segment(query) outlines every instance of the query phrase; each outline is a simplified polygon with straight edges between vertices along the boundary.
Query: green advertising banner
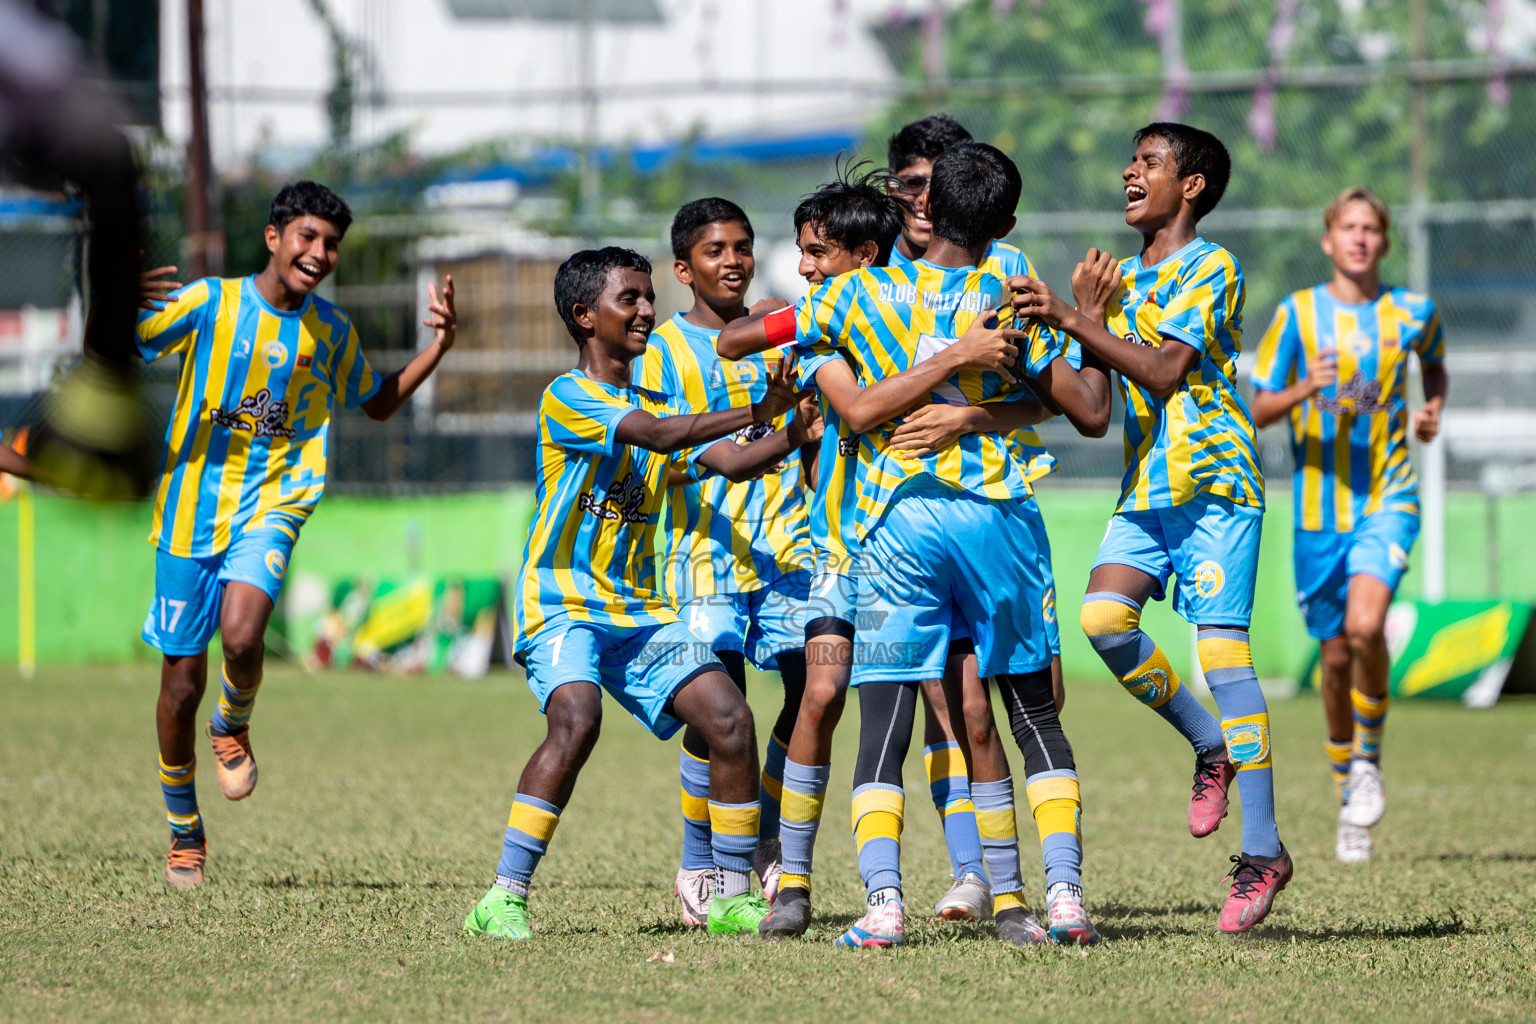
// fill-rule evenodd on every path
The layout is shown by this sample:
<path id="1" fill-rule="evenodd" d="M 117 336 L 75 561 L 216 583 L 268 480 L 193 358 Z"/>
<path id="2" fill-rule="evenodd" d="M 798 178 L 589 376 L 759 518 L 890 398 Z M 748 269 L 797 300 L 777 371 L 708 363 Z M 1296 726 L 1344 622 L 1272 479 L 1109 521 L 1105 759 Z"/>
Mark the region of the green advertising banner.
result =
<path id="1" fill-rule="evenodd" d="M 1426 602 L 1403 600 L 1394 603 L 1389 611 L 1385 629 L 1391 664 L 1389 691 L 1394 699 L 1460 699 L 1469 707 L 1490 707 L 1503 693 L 1536 692 L 1536 632 L 1530 629 L 1533 606 L 1514 600 Z M 1316 651 L 1302 678 L 1302 686 L 1320 687 L 1320 664 Z"/>

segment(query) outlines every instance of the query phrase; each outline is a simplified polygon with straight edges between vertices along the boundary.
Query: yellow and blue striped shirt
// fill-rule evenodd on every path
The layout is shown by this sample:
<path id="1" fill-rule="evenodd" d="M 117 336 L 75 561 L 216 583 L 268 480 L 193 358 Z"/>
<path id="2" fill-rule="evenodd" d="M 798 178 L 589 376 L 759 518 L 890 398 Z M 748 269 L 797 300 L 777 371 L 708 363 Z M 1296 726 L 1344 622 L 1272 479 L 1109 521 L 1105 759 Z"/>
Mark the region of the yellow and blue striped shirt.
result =
<path id="1" fill-rule="evenodd" d="M 1179 386 L 1165 401 L 1119 375 L 1120 390 L 1126 404 L 1124 421 L 1126 469 L 1117 511 L 1139 511 L 1177 506 L 1205 492 L 1241 505 L 1263 508 L 1264 497 L 1262 471 L 1251 414 L 1236 388 L 1236 361 L 1240 351 L 1244 281 L 1238 261 L 1226 249 L 1198 238 L 1157 264 L 1143 268 L 1139 255 L 1121 261 L 1122 284 L 1106 310 L 1108 331 L 1138 344 L 1159 347 L 1170 341 L 1194 347 L 1201 355 Z"/>
<path id="2" fill-rule="evenodd" d="M 617 442 L 617 425 L 637 408 L 656 416 L 676 415 L 680 410 L 667 396 L 636 387 L 622 388 L 588 379 L 580 370 L 571 370 L 552 381 L 541 396 L 536 464 L 536 509 L 512 603 L 515 629 L 514 653 L 523 654 L 535 645 L 541 630 L 576 622 L 627 630 L 679 621 L 672 605 L 657 589 L 654 545 L 665 488 L 665 472 L 674 460 L 687 465 L 708 445 L 667 456 Z"/>
<path id="3" fill-rule="evenodd" d="M 797 344 L 807 380 L 831 358 L 847 358 L 860 385 L 867 386 L 906 370 L 954 343 L 978 316 L 987 315 L 1003 302 L 1004 283 L 996 276 L 973 267 L 949 269 L 921 261 L 912 265 L 858 270 L 827 281 L 797 305 Z M 889 449 L 889 438 L 897 423 L 889 421 L 860 437 L 857 528 L 859 541 L 877 524 L 903 482 L 924 473 L 950 486 L 994 500 L 1025 497 L 1031 493 L 1024 471 L 1005 440 L 994 433 L 968 434 L 943 451 L 919 457 L 902 456 Z M 1017 400 L 1024 392 L 1016 385 L 1007 385 L 997 373 L 967 370 L 955 375 L 931 393 L 933 402 L 975 405 L 990 401 Z M 1063 352 L 1054 334 L 1037 324 L 1030 324 L 1015 377 L 1035 376 Z"/>
<path id="4" fill-rule="evenodd" d="M 148 362 L 174 353 L 183 356 L 175 410 L 166 432 L 166 451 L 149 540 L 170 555 L 207 558 L 225 550 L 235 535 L 250 528 L 277 527 L 294 536 L 323 496 L 327 467 L 327 436 L 335 399 L 352 408 L 374 396 L 381 382 L 362 354 L 356 332 L 344 311 L 312 295 L 295 311 L 276 310 L 260 296 L 253 276 L 240 279 L 206 278 L 186 286 L 161 310 L 140 312 L 137 329 L 139 351 Z"/>
<path id="5" fill-rule="evenodd" d="M 1298 530 L 1349 532 L 1362 517 L 1381 511 L 1418 514 L 1417 479 L 1409 456 L 1407 395 L 1408 351 L 1416 352 L 1422 362 L 1443 361 L 1444 339 L 1439 315 L 1429 297 L 1400 288 L 1383 287 L 1375 302 L 1348 305 L 1334 299 L 1324 284 L 1285 297 L 1259 345 L 1251 380 L 1256 388 L 1279 391 L 1306 377 L 1308 362 L 1324 350 L 1336 353 L 1338 380 L 1291 409 L 1290 424 L 1294 462 L 1294 517 Z"/>
<path id="6" fill-rule="evenodd" d="M 808 567 L 811 559 L 807 508 L 802 494 L 799 450 L 789 454 L 780 467 L 748 482 L 733 483 L 716 474 L 669 489 L 666 542 L 667 565 L 661 584 L 664 593 L 676 604 L 704 595 L 753 591 L 768 585 L 774 577 Z M 768 377 L 784 356 L 776 349 L 735 362 L 720 359 L 714 347 L 719 331 L 696 326 L 680 312 L 652 331 L 646 353 L 632 365 L 635 384 L 670 397 L 684 412 L 699 413 L 749 405 L 765 396 Z M 784 426 L 794 413 L 788 413 L 773 421 L 737 431 L 735 442 L 745 444 Z"/>

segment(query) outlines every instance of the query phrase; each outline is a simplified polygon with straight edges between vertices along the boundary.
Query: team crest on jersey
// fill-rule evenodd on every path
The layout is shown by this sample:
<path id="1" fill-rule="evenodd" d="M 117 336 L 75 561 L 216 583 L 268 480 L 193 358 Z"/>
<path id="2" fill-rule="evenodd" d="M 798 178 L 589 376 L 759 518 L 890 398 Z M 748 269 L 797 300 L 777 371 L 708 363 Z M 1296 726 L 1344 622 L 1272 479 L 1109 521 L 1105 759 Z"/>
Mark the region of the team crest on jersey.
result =
<path id="1" fill-rule="evenodd" d="M 1053 586 L 1047 589 L 1042 601 L 1042 611 L 1044 620 L 1048 623 L 1055 622 L 1057 613 L 1056 608 L 1056 599 Z"/>
<path id="2" fill-rule="evenodd" d="M 1408 552 L 1395 542 L 1389 545 L 1388 555 L 1390 563 L 1395 569 L 1402 570 L 1406 569 L 1408 565 Z"/>
<path id="3" fill-rule="evenodd" d="M 1226 727 L 1222 732 L 1231 761 L 1238 765 L 1260 764 L 1269 758 L 1270 737 L 1267 728 L 1261 722 L 1243 722 Z"/>
<path id="4" fill-rule="evenodd" d="M 594 491 L 584 492 L 579 495 L 577 505 L 579 510 L 590 512 L 596 518 L 613 522 L 642 523 L 648 519 L 644 510 L 645 492 L 643 480 L 637 480 L 632 472 L 611 485 L 602 497 L 597 497 Z"/>
<path id="5" fill-rule="evenodd" d="M 281 550 L 272 550 L 265 555 L 265 563 L 268 570 L 275 578 L 282 579 L 286 570 L 286 557 Z"/>
<path id="6" fill-rule="evenodd" d="M 1123 685 L 1128 692 L 1141 702 L 1149 706 L 1157 706 L 1167 699 L 1171 692 L 1171 685 L 1167 673 L 1160 669 L 1149 669 L 1148 671 L 1127 681 Z"/>
<path id="7" fill-rule="evenodd" d="M 262 359 L 269 368 L 279 368 L 286 362 L 288 355 L 287 348 L 280 341 L 272 340 L 264 345 L 262 351 Z"/>
<path id="8" fill-rule="evenodd" d="M 1363 358 L 1369 354 L 1372 347 L 1372 339 L 1362 331 L 1354 331 L 1343 339 L 1343 344 L 1356 358 Z"/>
<path id="9" fill-rule="evenodd" d="M 296 430 L 287 426 L 289 407 L 285 401 L 272 401 L 271 392 L 263 387 L 255 395 L 244 397 L 234 409 L 227 411 L 217 407 L 209 410 L 210 422 L 237 431 L 249 431 L 257 438 L 280 437 L 290 439 L 296 437 Z"/>
<path id="10" fill-rule="evenodd" d="M 1193 575 L 1194 586 L 1197 593 L 1204 597 L 1213 597 L 1221 591 L 1224 585 L 1224 571 L 1216 561 L 1208 560 L 1199 564 L 1195 569 Z"/>
<path id="11" fill-rule="evenodd" d="M 733 364 L 730 372 L 737 383 L 750 385 L 756 382 L 758 377 L 756 365 L 748 360 Z"/>

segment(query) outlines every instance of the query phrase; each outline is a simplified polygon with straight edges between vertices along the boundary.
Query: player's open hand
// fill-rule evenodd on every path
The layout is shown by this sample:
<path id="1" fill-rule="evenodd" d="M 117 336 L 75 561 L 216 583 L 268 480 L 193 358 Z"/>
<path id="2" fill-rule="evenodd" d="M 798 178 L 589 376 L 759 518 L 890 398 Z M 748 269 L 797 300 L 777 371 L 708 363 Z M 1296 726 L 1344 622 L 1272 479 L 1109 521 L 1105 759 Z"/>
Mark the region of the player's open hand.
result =
<path id="1" fill-rule="evenodd" d="M 959 361 L 960 369 L 997 372 L 1007 383 L 1015 383 L 1016 379 L 1012 371 L 1016 366 L 1019 352 L 1016 342 L 1025 337 L 1025 333 L 1012 325 L 1010 321 L 999 322 L 994 314 L 976 317 L 961 337 L 949 349 L 950 355 Z"/>
<path id="2" fill-rule="evenodd" d="M 888 447 L 899 455 L 918 457 L 930 455 L 948 448 L 964 434 L 971 432 L 967 420 L 971 407 L 933 403 L 918 408 L 908 413 L 889 438 Z"/>
<path id="3" fill-rule="evenodd" d="M 167 279 L 179 270 L 174 264 L 143 271 L 140 276 L 140 295 L 139 308 L 151 311 L 162 311 L 166 303 L 177 302 L 178 298 L 169 294 L 183 287 L 182 282 Z"/>
<path id="4" fill-rule="evenodd" d="M 1060 328 L 1074 310 L 1044 282 L 1028 276 L 1009 278 L 1008 287 L 1013 290 L 1012 306 L 1016 317 L 1034 317 L 1053 328 Z"/>
<path id="5" fill-rule="evenodd" d="M 1118 260 L 1110 253 L 1092 246 L 1073 272 L 1071 281 L 1073 294 L 1078 311 L 1095 323 L 1103 324 L 1108 304 L 1120 287 L 1121 274 Z"/>
<path id="6" fill-rule="evenodd" d="M 769 297 L 756 301 L 747 312 L 751 315 L 770 313 L 789 306 L 789 302 L 781 298 L 773 297 Z"/>
<path id="7" fill-rule="evenodd" d="M 753 417 L 756 422 L 763 422 L 774 419 L 793 408 L 811 392 L 797 390 L 794 386 L 796 359 L 791 351 L 771 371 L 767 379 L 767 392 L 762 399 L 753 405 Z"/>
<path id="8" fill-rule="evenodd" d="M 1306 381 L 1311 395 L 1315 395 L 1324 388 L 1331 386 L 1337 381 L 1337 353 L 1331 350 L 1323 350 L 1308 360 Z"/>
<path id="9" fill-rule="evenodd" d="M 1440 421 L 1441 411 L 1438 404 L 1428 404 L 1416 410 L 1413 416 L 1414 434 L 1421 443 L 1430 443 L 1437 437 L 1440 431 Z"/>
<path id="10" fill-rule="evenodd" d="M 434 341 L 444 352 L 452 348 L 456 337 L 456 313 L 454 301 L 454 284 L 451 274 L 445 277 L 445 282 L 440 296 L 434 283 L 429 283 L 429 301 L 428 305 L 429 317 L 421 322 L 425 325 L 436 330 Z"/>
<path id="11" fill-rule="evenodd" d="M 819 402 L 813 395 L 807 393 L 797 404 L 792 429 L 796 432 L 792 439 L 796 446 L 819 442 L 824 434 L 825 424 L 821 414 Z"/>

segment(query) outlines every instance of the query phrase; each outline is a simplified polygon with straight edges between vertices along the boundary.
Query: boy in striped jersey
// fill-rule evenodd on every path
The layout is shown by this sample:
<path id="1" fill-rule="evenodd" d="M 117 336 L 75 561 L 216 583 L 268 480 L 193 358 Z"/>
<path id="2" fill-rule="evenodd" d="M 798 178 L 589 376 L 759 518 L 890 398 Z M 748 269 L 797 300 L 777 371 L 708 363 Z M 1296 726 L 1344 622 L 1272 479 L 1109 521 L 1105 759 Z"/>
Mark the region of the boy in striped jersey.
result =
<path id="1" fill-rule="evenodd" d="M 386 420 L 402 407 L 454 343 L 456 324 L 451 276 L 439 297 L 435 285 L 429 286 L 433 341 L 396 373 L 380 377 L 369 366 L 347 314 L 312 292 L 332 271 L 352 214 L 345 203 L 326 187 L 306 181 L 285 186 L 273 200 L 265 236 L 271 259 L 262 273 L 241 279 L 208 278 L 192 283 L 138 315 L 138 350 L 148 362 L 174 354 L 182 357 L 178 398 L 170 421 L 150 540 L 156 545 L 156 590 L 142 636 L 164 654 L 157 714 L 161 779 L 172 835 L 164 881 L 179 889 L 202 884 L 207 847 L 195 791 L 194 723 L 207 678 L 207 646 L 215 630 L 222 632 L 221 694 L 207 731 L 215 754 L 219 789 L 232 801 L 250 796 L 258 777 L 249 737 L 249 718 L 262 675 L 263 639 L 300 529 L 324 494 L 329 422 L 335 403 L 362 408 L 373 420 Z"/>
<path id="2" fill-rule="evenodd" d="M 547 736 L 522 771 L 493 885 L 465 920 L 465 931 L 515 940 L 531 938 L 527 907 L 528 886 L 598 735 L 604 690 L 662 740 L 688 724 L 709 744 L 712 769 L 706 799 L 715 879 L 706 915 L 710 934 L 756 933 L 768 904 L 748 886 L 759 838 L 759 773 L 752 717 L 743 696 L 703 638 L 686 626 L 655 584 L 655 545 L 667 474 L 675 462 L 702 467 L 737 482 L 760 475 L 808 440 L 802 418 L 746 445 L 719 439 L 792 410 L 799 396 L 788 383 L 793 361 L 785 359 L 768 379 L 761 399 L 747 405 L 688 415 L 669 397 L 632 384 L 632 363 L 645 352 L 655 319 L 649 261 L 630 250 L 612 247 L 575 253 L 556 273 L 555 304 L 580 351 L 577 367 L 553 381 L 541 397 L 535 516 L 513 601 L 516 654 L 547 717 Z"/>
<path id="3" fill-rule="evenodd" d="M 1429 297 L 1380 282 L 1380 264 L 1388 250 L 1389 209 L 1371 190 L 1357 186 L 1338 195 L 1325 211 L 1322 248 L 1334 264 L 1331 281 L 1288 295 L 1260 343 L 1253 372 L 1255 422 L 1262 427 L 1288 416 L 1293 444 L 1295 520 L 1294 560 L 1298 597 L 1309 634 L 1320 641 L 1328 752 L 1340 805 L 1335 853 L 1339 861 L 1358 862 L 1372 857 L 1371 829 L 1386 812 L 1378 761 L 1388 701 L 1388 654 L 1384 632 L 1386 616 L 1419 530 L 1417 480 L 1408 454 L 1408 353 L 1419 359 L 1425 403 L 1412 417 L 1412 431 L 1423 444 L 1435 439 L 1447 384 L 1443 334 L 1438 313 Z"/>
<path id="4" fill-rule="evenodd" d="M 1263 487 L 1253 422 L 1235 384 L 1244 291 L 1241 270 L 1232 253 L 1197 236 L 1196 223 L 1217 204 L 1230 176 L 1230 159 L 1219 139 L 1182 123 L 1154 123 L 1137 132 L 1135 156 L 1124 172 L 1127 223 L 1144 234 L 1141 254 L 1121 261 L 1122 283 L 1108 307 L 1107 324 L 1067 308 L 1041 281 L 1018 279 L 1013 307 L 1069 334 L 1118 373 L 1125 404 L 1126 471 L 1121 496 L 1090 574 L 1080 622 L 1091 642 L 1124 688 L 1171 723 L 1193 746 L 1197 761 L 1187 826 L 1196 838 L 1211 834 L 1228 811 L 1227 789 L 1236 776 L 1243 804 L 1243 840 L 1218 926 L 1223 932 L 1245 932 L 1263 920 L 1293 871 L 1275 825 L 1268 708 L 1252 667 L 1248 639 L 1263 510 Z M 1197 627 L 1199 660 L 1222 717 L 1219 723 L 1179 681 L 1162 650 L 1138 626 L 1146 600 L 1161 599 L 1171 575 L 1177 575 L 1174 609 Z"/>

